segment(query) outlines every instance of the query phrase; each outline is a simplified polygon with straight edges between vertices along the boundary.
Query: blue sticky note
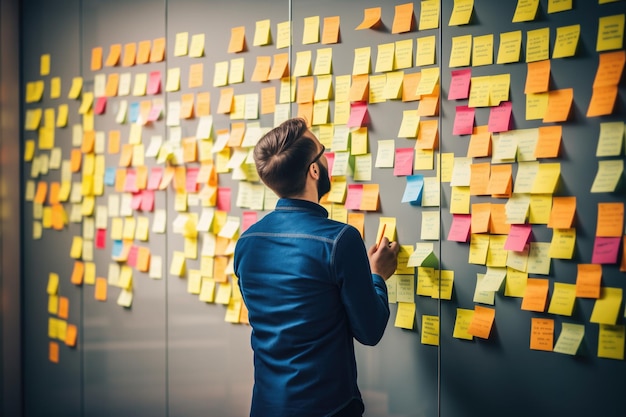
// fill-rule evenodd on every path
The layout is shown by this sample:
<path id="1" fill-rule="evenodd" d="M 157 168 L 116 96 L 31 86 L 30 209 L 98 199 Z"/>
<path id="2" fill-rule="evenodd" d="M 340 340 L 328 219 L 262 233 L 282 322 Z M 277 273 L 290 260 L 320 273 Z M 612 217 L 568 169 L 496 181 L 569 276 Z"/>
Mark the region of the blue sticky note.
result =
<path id="1" fill-rule="evenodd" d="M 119 257 L 122 253 L 124 245 L 122 240 L 115 240 L 113 241 L 112 254 L 112 258 L 114 258 Z"/>
<path id="2" fill-rule="evenodd" d="M 134 102 L 129 104 L 129 113 L 128 118 L 129 116 L 129 122 L 134 123 L 138 120 L 140 113 L 140 103 L 138 102 Z"/>
<path id="3" fill-rule="evenodd" d="M 114 167 L 106 167 L 105 171 L 104 182 L 105 185 L 112 186 L 115 184 L 116 168 Z"/>
<path id="4" fill-rule="evenodd" d="M 412 205 L 421 205 L 422 192 L 424 181 L 423 175 L 418 174 L 416 175 L 411 175 L 406 177 L 407 182 L 405 190 L 401 202 L 408 202 Z"/>

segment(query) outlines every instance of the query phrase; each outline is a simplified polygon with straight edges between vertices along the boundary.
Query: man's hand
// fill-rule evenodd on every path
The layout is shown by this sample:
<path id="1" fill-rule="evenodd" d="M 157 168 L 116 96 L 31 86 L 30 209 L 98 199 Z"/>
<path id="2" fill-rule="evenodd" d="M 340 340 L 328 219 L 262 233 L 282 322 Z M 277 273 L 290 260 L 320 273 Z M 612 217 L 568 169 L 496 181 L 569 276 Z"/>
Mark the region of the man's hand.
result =
<path id="1" fill-rule="evenodd" d="M 398 242 L 392 242 L 390 243 L 387 237 L 383 237 L 379 245 L 374 244 L 369 248 L 368 253 L 369 260 L 372 273 L 378 274 L 385 280 L 391 277 L 397 268 L 397 258 L 400 248 Z"/>

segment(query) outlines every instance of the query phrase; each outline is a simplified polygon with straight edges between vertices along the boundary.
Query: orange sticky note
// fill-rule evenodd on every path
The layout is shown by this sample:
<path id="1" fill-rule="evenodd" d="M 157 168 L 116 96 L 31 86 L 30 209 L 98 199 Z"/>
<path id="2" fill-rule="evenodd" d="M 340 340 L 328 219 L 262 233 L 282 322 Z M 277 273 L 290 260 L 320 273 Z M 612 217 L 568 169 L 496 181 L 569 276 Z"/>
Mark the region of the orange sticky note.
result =
<path id="1" fill-rule="evenodd" d="M 618 85 L 623 71 L 626 60 L 626 50 L 614 51 L 616 52 L 603 53 L 599 55 L 599 64 L 593 84 L 593 88 L 599 87 L 614 86 Z"/>
<path id="2" fill-rule="evenodd" d="M 555 158 L 558 156 L 562 137 L 562 126 L 558 125 L 556 126 L 542 126 L 538 128 L 539 134 L 535 149 L 535 158 Z"/>
<path id="3" fill-rule="evenodd" d="M 492 328 L 495 317 L 495 309 L 480 306 L 476 304 L 473 316 L 467 329 L 468 333 L 476 337 L 479 337 L 484 339 L 488 339 Z"/>
<path id="4" fill-rule="evenodd" d="M 363 188 L 360 206 L 359 209 L 365 211 L 377 211 L 379 206 L 379 191 L 380 187 L 379 184 L 363 184 Z"/>
<path id="5" fill-rule="evenodd" d="M 546 302 L 548 294 L 549 285 L 549 281 L 546 279 L 532 278 L 528 278 L 524 295 L 521 306 L 522 310 L 541 312 L 545 311 Z"/>
<path id="6" fill-rule="evenodd" d="M 141 117 L 141 120 L 144 125 L 148 123 L 149 121 L 149 115 L 152 108 L 152 100 L 144 100 L 140 102 L 139 112 Z"/>
<path id="7" fill-rule="evenodd" d="M 392 27 L 392 34 L 402 33 L 411 31 L 412 27 L 413 20 L 413 2 L 395 6 L 395 13 L 393 22 Z"/>
<path id="8" fill-rule="evenodd" d="M 269 73 L 267 77 L 268 80 L 273 80 L 280 79 L 284 77 L 288 74 L 288 70 L 289 54 L 287 53 L 274 54 L 273 64 Z"/>
<path id="9" fill-rule="evenodd" d="M 506 223 L 506 215 L 505 204 L 491 204 L 491 211 L 489 231 L 492 234 L 497 234 L 506 235 L 509 233 L 511 225 Z"/>
<path id="10" fill-rule="evenodd" d="M 566 121 L 570 112 L 571 106 L 573 99 L 573 88 L 569 88 L 567 89 L 555 90 L 548 92 L 548 105 L 543 120 L 544 123 L 551 122 L 562 122 Z"/>
<path id="11" fill-rule="evenodd" d="M 333 16 L 329 17 L 325 17 L 323 20 L 323 27 L 321 43 L 324 44 L 335 44 L 338 42 L 340 29 L 340 16 Z"/>
<path id="12" fill-rule="evenodd" d="M 122 66 L 125 67 L 129 67 L 135 65 L 136 55 L 136 43 L 128 43 L 124 45 L 124 54 L 122 62 Z"/>
<path id="13" fill-rule="evenodd" d="M 65 224 L 66 220 L 66 216 L 64 208 L 62 204 L 58 203 L 51 206 L 51 217 L 52 223 L 51 225 L 54 230 L 62 230 Z"/>
<path id="14" fill-rule="evenodd" d="M 481 163 L 474 163 L 470 165 L 470 195 L 489 195 L 490 193 L 488 190 L 491 168 L 491 164 L 488 162 Z"/>
<path id="15" fill-rule="evenodd" d="M 572 224 L 576 210 L 576 196 L 571 196 L 567 197 L 553 197 L 550 218 L 546 227 L 560 229 L 567 229 L 572 227 Z"/>
<path id="16" fill-rule="evenodd" d="M 488 193 L 494 196 L 503 196 L 511 193 L 512 181 L 512 164 L 495 164 L 491 166 L 491 173 L 487 189 Z"/>
<path id="17" fill-rule="evenodd" d="M 149 40 L 146 40 L 139 42 L 136 60 L 137 65 L 138 64 L 144 64 L 149 62 L 150 57 L 151 41 Z"/>
<path id="18" fill-rule="evenodd" d="M 551 351 L 553 350 L 554 328 L 554 319 L 532 318 L 531 321 L 530 348 L 534 350 Z"/>
<path id="19" fill-rule="evenodd" d="M 138 247 L 137 257 L 136 268 L 138 271 L 145 272 L 149 271 L 150 263 L 150 249 L 147 247 Z"/>
<path id="20" fill-rule="evenodd" d="M 72 324 L 68 324 L 66 332 L 65 343 L 68 346 L 73 347 L 76 345 L 77 337 L 77 326 Z"/>
<path id="21" fill-rule="evenodd" d="M 544 61 L 531 62 L 527 64 L 527 74 L 524 93 L 529 94 L 547 92 L 549 87 L 550 71 L 550 60 L 542 60 Z"/>
<path id="22" fill-rule="evenodd" d="M 125 144 L 122 146 L 122 150 L 121 152 L 119 161 L 118 166 L 123 167 L 128 167 L 131 165 L 134 145 L 130 144 Z"/>
<path id="23" fill-rule="evenodd" d="M 220 95 L 217 112 L 219 114 L 226 114 L 230 113 L 232 108 L 234 95 L 234 88 L 224 88 L 220 90 Z"/>
<path id="24" fill-rule="evenodd" d="M 311 126 L 313 114 L 313 103 L 311 102 L 309 103 L 300 103 L 298 104 L 297 113 L 297 117 L 304 119 L 307 123 L 307 126 Z"/>
<path id="25" fill-rule="evenodd" d="M 366 101 L 368 97 L 369 93 L 369 74 L 362 74 L 358 75 L 352 75 L 352 83 L 350 87 L 349 96 L 349 101 L 353 102 L 360 101 Z"/>
<path id="26" fill-rule="evenodd" d="M 405 74 L 403 78 L 402 93 L 402 101 L 404 102 L 415 101 L 420 99 L 420 95 L 416 94 L 417 88 L 420 82 L 421 78 L 421 72 L 416 72 L 418 73 Z"/>
<path id="27" fill-rule="evenodd" d="M 115 190 L 118 192 L 124 192 L 125 190 L 126 174 L 126 168 L 116 169 L 115 186 Z"/>
<path id="28" fill-rule="evenodd" d="M 118 89 L 119 83 L 119 74 L 117 73 L 112 73 L 108 75 L 105 89 L 105 93 L 106 97 L 112 97 L 117 96 Z"/>
<path id="29" fill-rule="evenodd" d="M 158 188 L 159 190 L 163 190 L 166 189 L 172 180 L 174 176 L 175 172 L 175 168 L 172 166 L 166 166 Z"/>
<path id="30" fill-rule="evenodd" d="M 66 297 L 61 296 L 60 298 L 59 296 L 58 316 L 63 319 L 68 319 L 69 313 L 69 299 Z"/>
<path id="31" fill-rule="evenodd" d="M 488 125 L 484 125 L 480 126 L 476 126 L 473 128 L 473 132 L 471 136 L 468 148 L 467 157 L 486 157 L 491 155 L 491 134 L 488 129 Z"/>
<path id="32" fill-rule="evenodd" d="M 438 115 L 439 103 L 439 89 L 437 88 L 435 94 L 422 95 L 418 106 L 417 113 L 420 116 L 434 116 Z"/>
<path id="33" fill-rule="evenodd" d="M 223 283 L 227 282 L 227 278 L 226 269 L 228 262 L 228 257 L 224 256 L 216 256 L 214 259 L 214 266 L 213 277 L 216 282 Z"/>
<path id="34" fill-rule="evenodd" d="M 83 132 L 83 138 L 81 146 L 81 152 L 85 153 L 89 153 L 93 152 L 94 148 L 95 140 L 95 131 L 91 130 L 87 130 Z"/>
<path id="35" fill-rule="evenodd" d="M 103 50 L 102 47 L 96 47 L 92 49 L 91 60 L 91 70 L 93 71 L 97 71 L 101 69 L 102 67 Z"/>
<path id="36" fill-rule="evenodd" d="M 193 117 L 193 112 L 194 96 L 193 92 L 188 94 L 183 94 L 181 97 L 181 104 L 180 117 L 183 119 L 188 119 Z"/>
<path id="37" fill-rule="evenodd" d="M 97 276 L 95 283 L 95 291 L 94 296 L 96 300 L 101 301 L 106 301 L 107 299 L 107 286 L 108 286 L 106 278 L 98 277 Z"/>
<path id="38" fill-rule="evenodd" d="M 135 179 L 135 183 L 137 190 L 144 190 L 147 188 L 148 178 L 148 167 L 144 165 L 142 166 L 137 166 L 135 169 L 135 173 L 136 177 Z"/>
<path id="39" fill-rule="evenodd" d="M 471 233 L 487 233 L 489 230 L 489 223 L 491 215 L 491 203 L 475 203 L 471 205 Z"/>
<path id="40" fill-rule="evenodd" d="M 613 111 L 618 91 L 618 85 L 612 86 L 605 86 L 593 88 L 592 96 L 589 105 L 586 116 L 591 117 L 606 115 L 610 115 Z"/>
<path id="41" fill-rule="evenodd" d="M 347 223 L 351 225 L 357 229 L 361 235 L 362 239 L 364 236 L 364 231 L 365 213 L 353 212 L 349 212 L 347 216 Z"/>
<path id="42" fill-rule="evenodd" d="M 165 54 L 165 50 L 166 40 L 163 36 L 163 38 L 158 38 L 153 40 L 152 50 L 150 56 L 150 63 L 160 62 L 164 60 Z"/>
<path id="43" fill-rule="evenodd" d="M 231 35 L 229 43 L 227 53 L 234 53 L 243 52 L 245 45 L 245 26 L 241 26 L 237 27 L 231 28 Z"/>
<path id="44" fill-rule="evenodd" d="M 105 64 L 108 67 L 112 67 L 118 65 L 121 56 L 122 46 L 121 44 L 112 44 L 110 47 L 108 56 L 107 57 Z"/>
<path id="45" fill-rule="evenodd" d="M 178 193 L 185 193 L 186 187 L 186 166 L 176 166 L 174 172 L 173 182 L 174 188 Z"/>
<path id="46" fill-rule="evenodd" d="M 189 138 L 185 138 L 181 140 L 183 151 L 183 161 L 187 163 L 189 162 L 193 162 L 197 161 L 197 141 L 195 137 L 191 137 Z"/>
<path id="47" fill-rule="evenodd" d="M 33 201 L 37 203 L 42 204 L 45 202 L 48 189 L 48 187 L 47 182 L 43 181 L 39 181 L 37 185 L 37 188 L 34 199 Z"/>
<path id="48" fill-rule="evenodd" d="M 296 102 L 300 104 L 301 103 L 312 103 L 314 98 L 314 76 L 305 76 L 303 77 L 298 77 L 297 82 L 297 95 Z"/>
<path id="49" fill-rule="evenodd" d="M 59 347 L 58 343 L 54 342 L 49 342 L 49 360 L 54 363 L 58 363 L 59 361 Z"/>
<path id="50" fill-rule="evenodd" d="M 84 273 L 84 268 L 85 270 L 84 263 L 81 261 L 75 261 L 71 277 L 71 283 L 75 285 L 81 285 L 83 281 Z"/>
<path id="51" fill-rule="evenodd" d="M 253 73 L 251 77 L 251 81 L 263 82 L 268 81 L 270 70 L 272 58 L 269 56 L 257 56 L 256 60 L 256 64 Z"/>
<path id="52" fill-rule="evenodd" d="M 364 10 L 364 16 L 363 20 L 354 30 L 359 30 L 377 27 L 381 20 L 381 7 L 375 7 L 373 8 L 368 8 Z"/>
<path id="53" fill-rule="evenodd" d="M 261 89 L 261 108 L 260 110 L 261 114 L 270 114 L 274 113 L 275 109 L 276 99 L 276 87 L 268 87 Z"/>
<path id="54" fill-rule="evenodd" d="M 231 127 L 230 134 L 227 146 L 232 147 L 237 147 L 241 146 L 242 141 L 245 134 L 246 126 L 245 122 L 232 122 Z"/>
<path id="55" fill-rule="evenodd" d="M 596 236 L 601 237 L 620 237 L 623 235 L 624 227 L 624 202 L 614 202 L 612 203 L 598 203 L 597 225 L 596 230 Z"/>
<path id="56" fill-rule="evenodd" d="M 210 92 L 203 92 L 197 94 L 196 99 L 196 106 L 195 110 L 196 116 L 200 117 L 204 116 L 208 116 L 211 114 L 210 109 Z"/>
<path id="57" fill-rule="evenodd" d="M 55 181 L 50 183 L 50 190 L 48 196 L 48 201 L 50 205 L 54 205 L 59 203 L 59 199 L 60 183 L 57 181 Z"/>
<path id="58" fill-rule="evenodd" d="M 190 65 L 189 70 L 189 78 L 188 87 L 191 88 L 201 87 L 203 84 L 203 63 L 198 63 Z"/>
<path id="59" fill-rule="evenodd" d="M 597 299 L 600 298 L 601 292 L 602 264 L 578 264 L 577 267 L 576 290 L 576 297 Z"/>
<path id="60" fill-rule="evenodd" d="M 424 149 L 433 150 L 438 148 L 438 119 L 430 119 L 428 120 L 421 120 L 419 123 L 418 134 L 415 149 Z"/>
<path id="61" fill-rule="evenodd" d="M 119 153 L 120 147 L 120 131 L 116 130 L 111 130 L 113 131 L 109 131 L 108 138 L 108 151 L 107 149 L 108 154 L 115 154 Z"/>

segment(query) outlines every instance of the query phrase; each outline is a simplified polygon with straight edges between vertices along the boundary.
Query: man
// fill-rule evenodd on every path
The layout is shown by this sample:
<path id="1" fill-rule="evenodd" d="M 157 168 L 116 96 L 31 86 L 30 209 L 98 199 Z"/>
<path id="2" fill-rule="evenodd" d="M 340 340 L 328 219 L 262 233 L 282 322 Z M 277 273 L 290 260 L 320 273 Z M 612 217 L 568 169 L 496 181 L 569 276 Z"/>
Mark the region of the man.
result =
<path id="1" fill-rule="evenodd" d="M 331 188 L 324 148 L 301 119 L 289 119 L 262 137 L 254 149 L 254 159 L 260 179 L 280 197 L 275 209 L 242 234 L 235 249 L 234 266 L 252 328 L 251 342 L 254 353 L 255 381 L 250 415 L 254 417 L 361 416 L 364 408 L 357 384 L 357 374 L 353 338 L 365 345 L 376 345 L 382 337 L 389 317 L 387 293 L 385 282 L 396 270 L 399 245 L 386 239 L 366 250 L 359 232 L 352 226 L 328 219 L 328 213 L 318 202 Z"/>

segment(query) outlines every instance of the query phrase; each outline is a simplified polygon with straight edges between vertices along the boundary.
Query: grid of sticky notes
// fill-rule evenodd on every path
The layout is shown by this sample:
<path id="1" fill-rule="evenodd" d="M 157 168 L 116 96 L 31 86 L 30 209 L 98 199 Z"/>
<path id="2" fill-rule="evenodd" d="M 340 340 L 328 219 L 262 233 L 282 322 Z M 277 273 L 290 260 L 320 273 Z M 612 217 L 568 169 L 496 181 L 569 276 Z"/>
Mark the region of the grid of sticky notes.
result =
<path id="1" fill-rule="evenodd" d="M 58 273 L 50 272 L 48 278 L 46 291 L 48 296 L 48 311 L 49 315 L 48 319 L 49 355 L 49 360 L 54 363 L 59 363 L 60 360 L 61 344 L 68 347 L 72 348 L 76 346 L 78 334 L 78 327 L 68 321 L 70 304 L 67 296 L 60 295 L 60 281 Z"/>
<path id="2" fill-rule="evenodd" d="M 494 294 L 504 288 L 504 296 L 522 298 L 521 310 L 571 317 L 577 297 L 596 300 L 589 322 L 599 324 L 598 357 L 624 360 L 624 326 L 617 323 L 623 299 L 622 289 L 602 286 L 603 266 L 611 266 L 613 271 L 626 271 L 623 244 L 625 240 L 623 200 L 597 203 L 597 219 L 579 219 L 586 223 L 597 221 L 592 251 L 581 256 L 590 263 L 579 264 L 575 284 L 555 281 L 549 298 L 551 262 L 571 262 L 575 252 L 577 233 L 574 223 L 577 203 L 588 193 L 614 193 L 623 174 L 624 156 L 624 120 L 600 122 L 597 148 L 598 168 L 591 188 L 577 195 L 558 196 L 561 166 L 558 161 L 563 133 L 562 124 L 568 122 L 575 94 L 573 88 L 549 90 L 551 60 L 575 56 L 582 25 L 589 22 L 557 28 L 550 56 L 550 27 L 523 31 L 524 22 L 534 21 L 540 6 L 537 0 L 518 0 L 512 22 L 522 29 L 504 33 L 475 36 L 470 33 L 453 37 L 448 64 L 451 75 L 447 100 L 456 103 L 452 134 L 470 138 L 466 155 L 444 154 L 441 158 L 450 168 L 442 167 L 442 182 L 449 182 L 451 192 L 450 213 L 453 219 L 446 239 L 467 245 L 468 263 L 485 266 L 485 272 L 477 274 L 473 299 L 475 310 L 458 309 L 453 337 L 461 339 L 489 338 L 496 314 Z M 600 17 L 598 24 L 596 49 L 598 61 L 590 102 L 577 104 L 587 108 L 586 117 L 609 116 L 614 113 L 619 80 L 622 76 L 626 54 L 623 48 L 624 14 Z M 525 97 L 525 120 L 551 124 L 528 129 L 511 129 L 512 105 L 509 97 L 510 74 L 503 72 L 504 66 L 496 65 L 492 75 L 472 76 L 472 67 L 494 64 L 494 43 L 500 40 L 496 64 L 520 63 L 523 39 L 525 43 L 527 74 L 523 93 Z M 562 329 L 555 329 L 554 318 L 532 318 L 529 348 L 575 355 L 584 337 L 585 324 L 562 322 Z M 474 1 L 454 1 L 450 25 L 470 25 Z M 548 1 L 547 14 L 573 10 L 572 1 Z M 535 241 L 532 236 L 534 227 L 552 229 L 552 239 L 548 242 Z M 488 110 L 488 125 L 475 126 L 475 114 Z M 433 274 L 422 271 L 423 278 Z M 553 337 L 560 330 L 559 338 Z"/>

